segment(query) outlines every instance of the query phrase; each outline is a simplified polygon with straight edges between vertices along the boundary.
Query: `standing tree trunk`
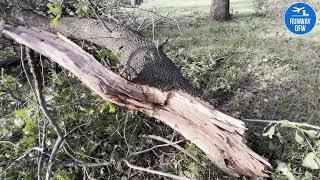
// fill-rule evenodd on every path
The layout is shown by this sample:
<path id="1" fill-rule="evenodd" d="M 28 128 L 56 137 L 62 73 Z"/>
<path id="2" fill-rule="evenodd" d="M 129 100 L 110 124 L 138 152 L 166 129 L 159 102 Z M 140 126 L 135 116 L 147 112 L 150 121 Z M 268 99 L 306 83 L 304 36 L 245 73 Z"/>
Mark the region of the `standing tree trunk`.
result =
<path id="1" fill-rule="evenodd" d="M 229 10 L 230 2 L 229 0 L 212 0 L 210 10 L 210 15 L 213 20 L 224 21 L 230 19 L 230 14 Z"/>
<path id="2" fill-rule="evenodd" d="M 137 0 L 130 0 L 130 3 L 132 7 L 135 7 L 137 3 Z"/>
<path id="3" fill-rule="evenodd" d="M 137 6 L 135 5 L 139 5 L 144 1 L 142 0 L 129 0 L 130 5 L 133 7 Z"/>

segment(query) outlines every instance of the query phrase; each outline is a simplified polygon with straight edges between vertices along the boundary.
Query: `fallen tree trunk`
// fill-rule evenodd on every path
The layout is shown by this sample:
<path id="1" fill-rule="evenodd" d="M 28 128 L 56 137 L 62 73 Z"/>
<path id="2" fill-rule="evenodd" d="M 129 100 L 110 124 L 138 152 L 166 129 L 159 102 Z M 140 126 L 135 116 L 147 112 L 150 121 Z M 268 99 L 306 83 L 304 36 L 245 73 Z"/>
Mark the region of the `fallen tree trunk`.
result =
<path id="1" fill-rule="evenodd" d="M 90 18 L 63 17 L 59 21 L 60 27 L 58 28 L 51 24 L 50 19 L 31 10 L 22 10 L 15 14 L 15 18 L 20 21 L 24 25 L 34 27 L 55 33 L 60 32 L 65 36 L 81 40 L 85 40 L 108 49 L 119 51 L 121 55 L 120 60 L 121 64 L 125 67 L 131 81 L 146 85 L 168 90 L 173 88 L 177 89 L 181 89 L 191 94 L 200 96 L 201 92 L 193 87 L 188 80 L 183 77 L 180 71 L 170 59 L 166 56 L 161 47 L 157 47 L 154 43 L 145 38 L 138 33 L 123 26 L 112 22 L 102 22 L 96 19 Z"/>
<path id="2" fill-rule="evenodd" d="M 195 144 L 220 168 L 225 172 L 231 175 L 237 176 L 260 177 L 268 177 L 267 168 L 271 167 L 268 161 L 251 150 L 245 143 L 243 135 L 245 127 L 243 122 L 221 112 L 200 99 L 178 90 L 164 91 L 149 86 L 136 84 L 126 80 L 104 67 L 92 56 L 85 52 L 78 46 L 60 34 L 57 35 L 34 28 L 3 26 L 3 33 L 20 43 L 48 57 L 76 75 L 83 83 L 103 98 L 121 106 L 125 106 L 131 109 L 140 111 L 145 113 L 160 120 L 183 135 L 187 139 Z"/>

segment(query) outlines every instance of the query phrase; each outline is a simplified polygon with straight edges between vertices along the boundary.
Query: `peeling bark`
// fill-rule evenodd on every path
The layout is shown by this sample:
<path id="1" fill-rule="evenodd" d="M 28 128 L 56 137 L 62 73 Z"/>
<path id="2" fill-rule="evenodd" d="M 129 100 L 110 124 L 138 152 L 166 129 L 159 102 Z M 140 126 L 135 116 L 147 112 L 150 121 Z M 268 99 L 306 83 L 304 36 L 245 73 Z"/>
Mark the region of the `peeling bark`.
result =
<path id="1" fill-rule="evenodd" d="M 217 166 L 230 175 L 238 176 L 259 177 L 268 177 L 267 168 L 271 167 L 268 161 L 251 150 L 245 143 L 243 135 L 245 128 L 243 122 L 225 114 L 217 110 L 209 104 L 200 99 L 178 90 L 164 91 L 149 86 L 136 84 L 126 80 L 104 67 L 92 56 L 85 52 L 78 46 L 60 34 L 56 35 L 34 28 L 4 26 L 3 33 L 20 43 L 48 57 L 76 75 L 84 84 L 103 98 L 121 106 L 125 106 L 131 109 L 140 111 L 145 113 L 160 120 L 183 135 L 187 139 L 197 145 Z"/>

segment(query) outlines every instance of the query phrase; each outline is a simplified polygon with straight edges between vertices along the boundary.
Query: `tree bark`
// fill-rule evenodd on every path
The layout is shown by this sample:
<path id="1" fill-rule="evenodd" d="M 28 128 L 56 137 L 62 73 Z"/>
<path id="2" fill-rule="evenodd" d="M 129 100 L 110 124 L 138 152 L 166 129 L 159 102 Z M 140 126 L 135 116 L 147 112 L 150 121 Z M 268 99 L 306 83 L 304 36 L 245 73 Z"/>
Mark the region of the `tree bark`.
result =
<path id="1" fill-rule="evenodd" d="M 119 105 L 143 112 L 160 120 L 183 135 L 189 140 L 197 145 L 217 166 L 230 175 L 238 176 L 259 177 L 268 177 L 266 169 L 271 166 L 266 159 L 253 152 L 250 148 L 245 145 L 243 136 L 245 128 L 243 122 L 221 112 L 200 99 L 196 98 L 178 90 L 164 91 L 151 87 L 143 85 L 135 84 L 124 79 L 103 66 L 90 55 L 84 51 L 78 46 L 60 34 L 56 35 L 34 28 L 4 26 L 3 33 L 19 42 L 48 57 L 76 75 L 83 83 L 103 98 Z"/>
<path id="2" fill-rule="evenodd" d="M 223 21 L 231 19 L 230 18 L 230 1 L 228 0 L 212 0 L 211 3 L 210 11 L 210 15 L 213 20 Z"/>
<path id="3" fill-rule="evenodd" d="M 129 0 L 130 5 L 133 7 L 137 6 L 135 5 L 139 5 L 144 1 L 142 0 Z"/>
<path id="4" fill-rule="evenodd" d="M 130 0 L 130 3 L 132 7 L 135 7 L 136 5 L 136 1 L 138 0 Z"/>
<path id="5" fill-rule="evenodd" d="M 65 36 L 88 41 L 111 50 L 117 50 L 121 52 L 120 62 L 124 65 L 131 81 L 136 83 L 145 84 L 162 89 L 181 89 L 193 95 L 201 95 L 201 91 L 194 88 L 187 79 L 184 78 L 180 71 L 170 59 L 166 56 L 161 47 L 157 47 L 154 43 L 149 41 L 136 32 L 116 23 L 106 22 L 103 24 L 98 20 L 90 18 L 85 18 L 81 19 L 73 17 L 65 17 L 59 20 L 60 28 L 58 29 L 50 24 L 50 20 L 46 17 L 29 10 L 25 10 L 17 13 L 15 17 L 17 19 L 23 24 L 29 26 L 52 32 L 59 32 L 65 35 Z"/>

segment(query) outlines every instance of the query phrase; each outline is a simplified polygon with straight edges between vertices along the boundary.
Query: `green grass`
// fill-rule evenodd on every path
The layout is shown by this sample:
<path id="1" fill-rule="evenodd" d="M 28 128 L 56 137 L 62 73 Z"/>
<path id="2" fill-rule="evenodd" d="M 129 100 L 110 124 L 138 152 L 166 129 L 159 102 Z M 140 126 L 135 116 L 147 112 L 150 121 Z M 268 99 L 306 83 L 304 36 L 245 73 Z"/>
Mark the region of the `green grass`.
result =
<path id="1" fill-rule="evenodd" d="M 182 2 L 179 0 L 159 0 L 155 1 L 149 0 L 150 1 L 145 1 L 140 7 L 140 8 L 147 9 L 155 9 L 159 10 L 159 12 L 165 14 L 163 15 L 169 14 L 172 16 L 177 16 L 192 15 L 197 14 L 206 15 L 209 13 L 211 0 L 190 0 Z M 253 4 L 250 0 L 231 0 L 230 7 L 231 11 L 235 14 L 249 15 L 255 13 L 254 9 Z"/>
<path id="2" fill-rule="evenodd" d="M 179 0 L 158 0 L 154 1 L 150 0 L 147 0 L 139 7 L 145 9 L 157 9 L 160 13 L 167 14 L 171 16 L 176 16 L 180 17 L 184 15 L 200 14 L 205 16 L 209 14 L 210 6 L 211 0 L 189 0 L 183 1 L 183 3 Z M 235 18 L 238 16 L 249 16 L 255 14 L 254 0 L 230 0 L 230 9 Z M 317 24 L 312 32 L 302 37 L 312 40 L 316 41 L 320 41 L 320 18 L 318 15 L 318 20 Z M 285 28 L 281 17 L 274 18 L 268 19 L 271 23 L 270 27 L 271 29 L 274 22 L 278 24 L 283 26 L 282 30 L 287 32 L 286 28 Z M 315 9 L 319 12 L 318 7 L 319 0 L 313 0 L 315 2 L 311 3 Z M 286 35 L 293 37 L 301 37 L 288 33 Z M 284 12 L 279 13 L 283 14 Z"/>
<path id="3" fill-rule="evenodd" d="M 182 2 L 180 1 L 182 0 L 161 0 L 153 1 L 149 0 L 144 2 L 141 7 L 144 8 L 187 8 L 198 9 L 203 8 L 202 10 L 208 11 L 211 1 L 209 0 L 190 0 Z M 231 9 L 237 9 L 237 11 L 241 12 L 245 12 L 249 11 L 253 12 L 253 8 L 252 4 L 250 0 L 232 0 L 230 1 L 230 5 Z"/>
<path id="4" fill-rule="evenodd" d="M 181 24 L 181 33 L 177 28 L 163 29 L 159 30 L 159 35 L 169 37 L 168 53 L 171 54 L 172 58 L 185 69 L 185 73 L 193 78 L 192 70 L 188 67 L 190 62 L 188 58 L 193 60 L 195 64 L 200 64 L 208 61 L 217 60 L 219 61 L 218 65 L 214 65 L 213 70 L 219 70 L 220 65 L 230 68 L 234 68 L 233 73 L 237 75 L 230 81 L 237 85 L 234 90 L 241 91 L 242 86 L 255 86 L 260 90 L 252 98 L 259 101 L 264 99 L 258 99 L 260 95 L 274 97 L 289 99 L 288 94 L 296 102 L 300 102 L 303 104 L 300 108 L 296 113 L 303 113 L 309 110 L 308 113 L 313 109 L 306 102 L 314 104 L 317 99 L 315 93 L 319 84 L 317 66 L 318 52 L 319 48 L 317 47 L 318 41 L 314 39 L 320 33 L 315 30 L 308 36 L 304 37 L 294 35 L 287 31 L 282 23 L 282 19 L 275 20 L 273 19 L 255 15 L 253 12 L 251 16 L 241 16 L 251 11 L 254 12 L 251 1 L 247 0 L 235 0 L 230 2 L 238 13 L 234 14 L 233 20 L 224 23 L 218 22 L 212 22 L 206 19 L 190 23 Z M 151 1 L 143 5 L 145 7 L 151 7 L 151 3 L 159 8 L 168 6 L 176 8 L 182 7 L 191 7 L 191 9 L 197 4 L 196 1 L 188 1 L 184 2 L 159 0 L 155 2 Z M 208 7 L 210 1 L 204 0 L 199 0 L 199 7 L 206 4 Z M 280 116 L 283 118 L 292 118 L 292 120 L 298 120 L 302 118 L 295 116 Z M 300 93 L 310 91 L 315 92 L 305 96 Z M 269 106 L 271 102 L 265 99 L 269 103 L 261 103 L 260 106 Z M 277 117 L 271 113 L 267 115 L 271 117 Z M 282 101 L 278 99 L 273 103 L 278 103 Z M 285 91 L 279 92 L 284 87 Z M 240 6 L 240 10 L 235 8 Z M 280 109 L 275 106 L 274 109 Z M 223 71 L 229 69 L 221 69 Z M 230 80 L 230 76 L 226 79 Z"/>

